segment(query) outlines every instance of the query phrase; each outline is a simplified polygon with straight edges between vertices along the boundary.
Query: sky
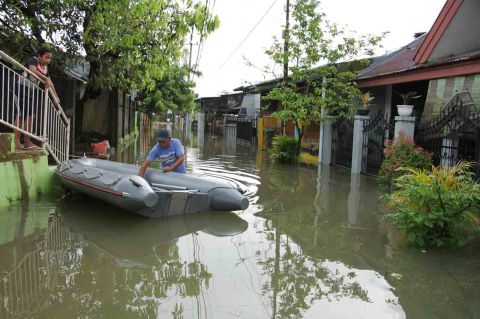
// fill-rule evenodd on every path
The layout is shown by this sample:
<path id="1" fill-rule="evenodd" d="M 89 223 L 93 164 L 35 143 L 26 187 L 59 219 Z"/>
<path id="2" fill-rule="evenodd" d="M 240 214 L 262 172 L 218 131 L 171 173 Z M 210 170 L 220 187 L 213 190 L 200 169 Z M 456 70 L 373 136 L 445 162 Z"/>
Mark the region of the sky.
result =
<path id="1" fill-rule="evenodd" d="M 210 0 L 213 7 L 213 13 L 220 18 L 220 27 L 216 30 L 204 41 L 200 51 L 199 66 L 202 76 L 194 79 L 196 86 L 195 92 L 201 97 L 216 96 L 229 92 L 233 92 L 234 88 L 271 79 L 269 75 L 260 70 L 270 62 L 264 52 L 272 43 L 273 36 L 280 37 L 285 23 L 285 10 L 286 0 Z M 428 32 L 446 1 L 445 0 L 321 0 L 320 7 L 330 20 L 360 34 L 379 34 L 388 31 L 389 33 L 382 43 L 383 48 L 379 49 L 375 54 L 379 55 L 395 50 L 412 41 L 415 32 Z M 198 39 L 194 43 L 192 57 L 193 61 L 197 61 Z M 257 27 L 249 34 L 257 23 Z M 254 65 L 247 65 L 247 61 Z"/>

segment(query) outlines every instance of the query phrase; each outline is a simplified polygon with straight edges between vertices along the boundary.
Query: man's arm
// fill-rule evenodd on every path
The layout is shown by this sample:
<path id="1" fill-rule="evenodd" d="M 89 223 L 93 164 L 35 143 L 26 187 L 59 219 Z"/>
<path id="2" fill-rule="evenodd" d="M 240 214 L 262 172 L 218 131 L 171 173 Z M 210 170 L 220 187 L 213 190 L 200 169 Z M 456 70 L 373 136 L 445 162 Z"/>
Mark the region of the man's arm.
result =
<path id="1" fill-rule="evenodd" d="M 167 167 L 163 168 L 163 172 L 166 173 L 174 170 L 184 162 L 184 155 L 180 155 L 173 164 Z"/>
<path id="2" fill-rule="evenodd" d="M 141 166 L 139 172 L 138 176 L 144 177 L 144 175 L 146 171 L 146 170 L 151 162 L 152 161 L 146 160 L 145 160 Z"/>

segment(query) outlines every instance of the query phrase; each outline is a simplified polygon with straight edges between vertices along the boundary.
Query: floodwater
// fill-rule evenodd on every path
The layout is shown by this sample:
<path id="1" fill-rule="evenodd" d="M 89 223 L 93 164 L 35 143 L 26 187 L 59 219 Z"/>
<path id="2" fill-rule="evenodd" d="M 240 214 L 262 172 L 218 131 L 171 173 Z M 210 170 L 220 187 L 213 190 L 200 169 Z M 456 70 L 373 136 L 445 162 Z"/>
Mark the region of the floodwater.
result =
<path id="1" fill-rule="evenodd" d="M 326 167 L 288 166 L 273 164 L 254 147 L 207 135 L 202 138 L 192 137 L 186 143 L 187 165 L 190 173 L 201 176 L 222 176 L 246 191 L 252 205 L 245 211 L 224 213 L 215 212 L 158 220 L 150 220 L 116 209 L 97 201 L 78 195 L 65 199 L 47 199 L 0 209 L 0 318 L 480 318 L 480 245 L 476 242 L 464 248 L 425 251 L 402 247 L 395 243 L 395 236 L 384 223 L 375 180 L 362 176 L 351 179 L 348 171 Z M 144 158 L 150 144 L 145 140 L 116 155 L 118 160 L 134 163 Z"/>

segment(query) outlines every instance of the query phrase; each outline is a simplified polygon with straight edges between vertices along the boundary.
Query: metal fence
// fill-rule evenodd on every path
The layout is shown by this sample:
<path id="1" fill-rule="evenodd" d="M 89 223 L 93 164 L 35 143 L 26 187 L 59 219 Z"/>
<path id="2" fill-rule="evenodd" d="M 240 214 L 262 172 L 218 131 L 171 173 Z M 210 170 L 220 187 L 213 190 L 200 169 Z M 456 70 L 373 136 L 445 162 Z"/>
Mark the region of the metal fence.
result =
<path id="1" fill-rule="evenodd" d="M 235 123 L 236 127 L 236 138 L 243 140 L 250 142 L 256 137 L 257 119 L 253 119 L 244 117 L 240 117 L 233 115 L 224 115 L 226 124 L 230 124 Z"/>
<path id="2" fill-rule="evenodd" d="M 352 158 L 353 136 L 353 119 L 348 119 L 342 118 L 335 121 L 332 125 L 332 161 L 333 165 L 341 166 L 346 167 L 351 167 Z"/>
<path id="3" fill-rule="evenodd" d="M 428 122 L 422 123 L 417 130 L 415 136 L 415 142 L 427 150 L 432 153 L 432 158 L 435 165 L 452 166 L 461 161 L 467 161 L 473 163 L 473 168 L 477 176 L 480 177 L 480 114 L 473 103 L 471 98 L 466 92 L 462 92 L 455 95 L 446 106 L 442 108 L 439 115 Z"/>
<path id="4" fill-rule="evenodd" d="M 41 81 L 36 75 L 0 50 L 0 57 L 3 61 L 0 62 L 1 69 L 0 112 L 0 123 L 17 131 L 24 134 L 37 141 L 49 152 L 54 160 L 59 163 L 68 159 L 69 153 L 70 125 L 69 119 L 66 116 L 56 98 L 48 88 L 45 90 L 11 68 L 2 62 L 5 61 L 19 69 L 24 73 L 32 76 Z"/>
<path id="5" fill-rule="evenodd" d="M 376 114 L 371 118 L 363 123 L 363 138 L 362 161 L 362 173 L 377 174 L 384 158 L 384 151 L 385 139 L 387 134 L 386 130 L 387 128 L 384 109 L 380 108 Z"/>
<path id="6" fill-rule="evenodd" d="M 0 275 L 0 318 L 32 318 L 39 309 L 48 305 L 48 295 L 58 284 L 58 278 L 59 274 L 69 276 L 79 267 L 81 255 L 80 256 L 71 248 L 73 247 L 74 235 L 61 223 L 56 216 L 50 220 L 48 228 L 43 239 L 37 245 L 36 249 L 28 253 L 18 262 L 16 266 L 7 273 Z"/>

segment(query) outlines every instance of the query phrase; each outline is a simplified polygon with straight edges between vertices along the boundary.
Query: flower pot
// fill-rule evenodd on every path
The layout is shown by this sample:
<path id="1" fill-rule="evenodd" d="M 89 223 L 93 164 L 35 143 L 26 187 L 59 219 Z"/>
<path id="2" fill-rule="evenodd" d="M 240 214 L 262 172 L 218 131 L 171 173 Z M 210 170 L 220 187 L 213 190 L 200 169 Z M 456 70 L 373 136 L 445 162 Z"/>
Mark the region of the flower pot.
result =
<path id="1" fill-rule="evenodd" d="M 414 106 L 412 105 L 397 105 L 397 108 L 399 116 L 411 116 L 413 109 Z"/>
<path id="2" fill-rule="evenodd" d="M 358 109 L 357 112 L 358 115 L 366 116 L 368 115 L 370 110 L 366 109 Z"/>

